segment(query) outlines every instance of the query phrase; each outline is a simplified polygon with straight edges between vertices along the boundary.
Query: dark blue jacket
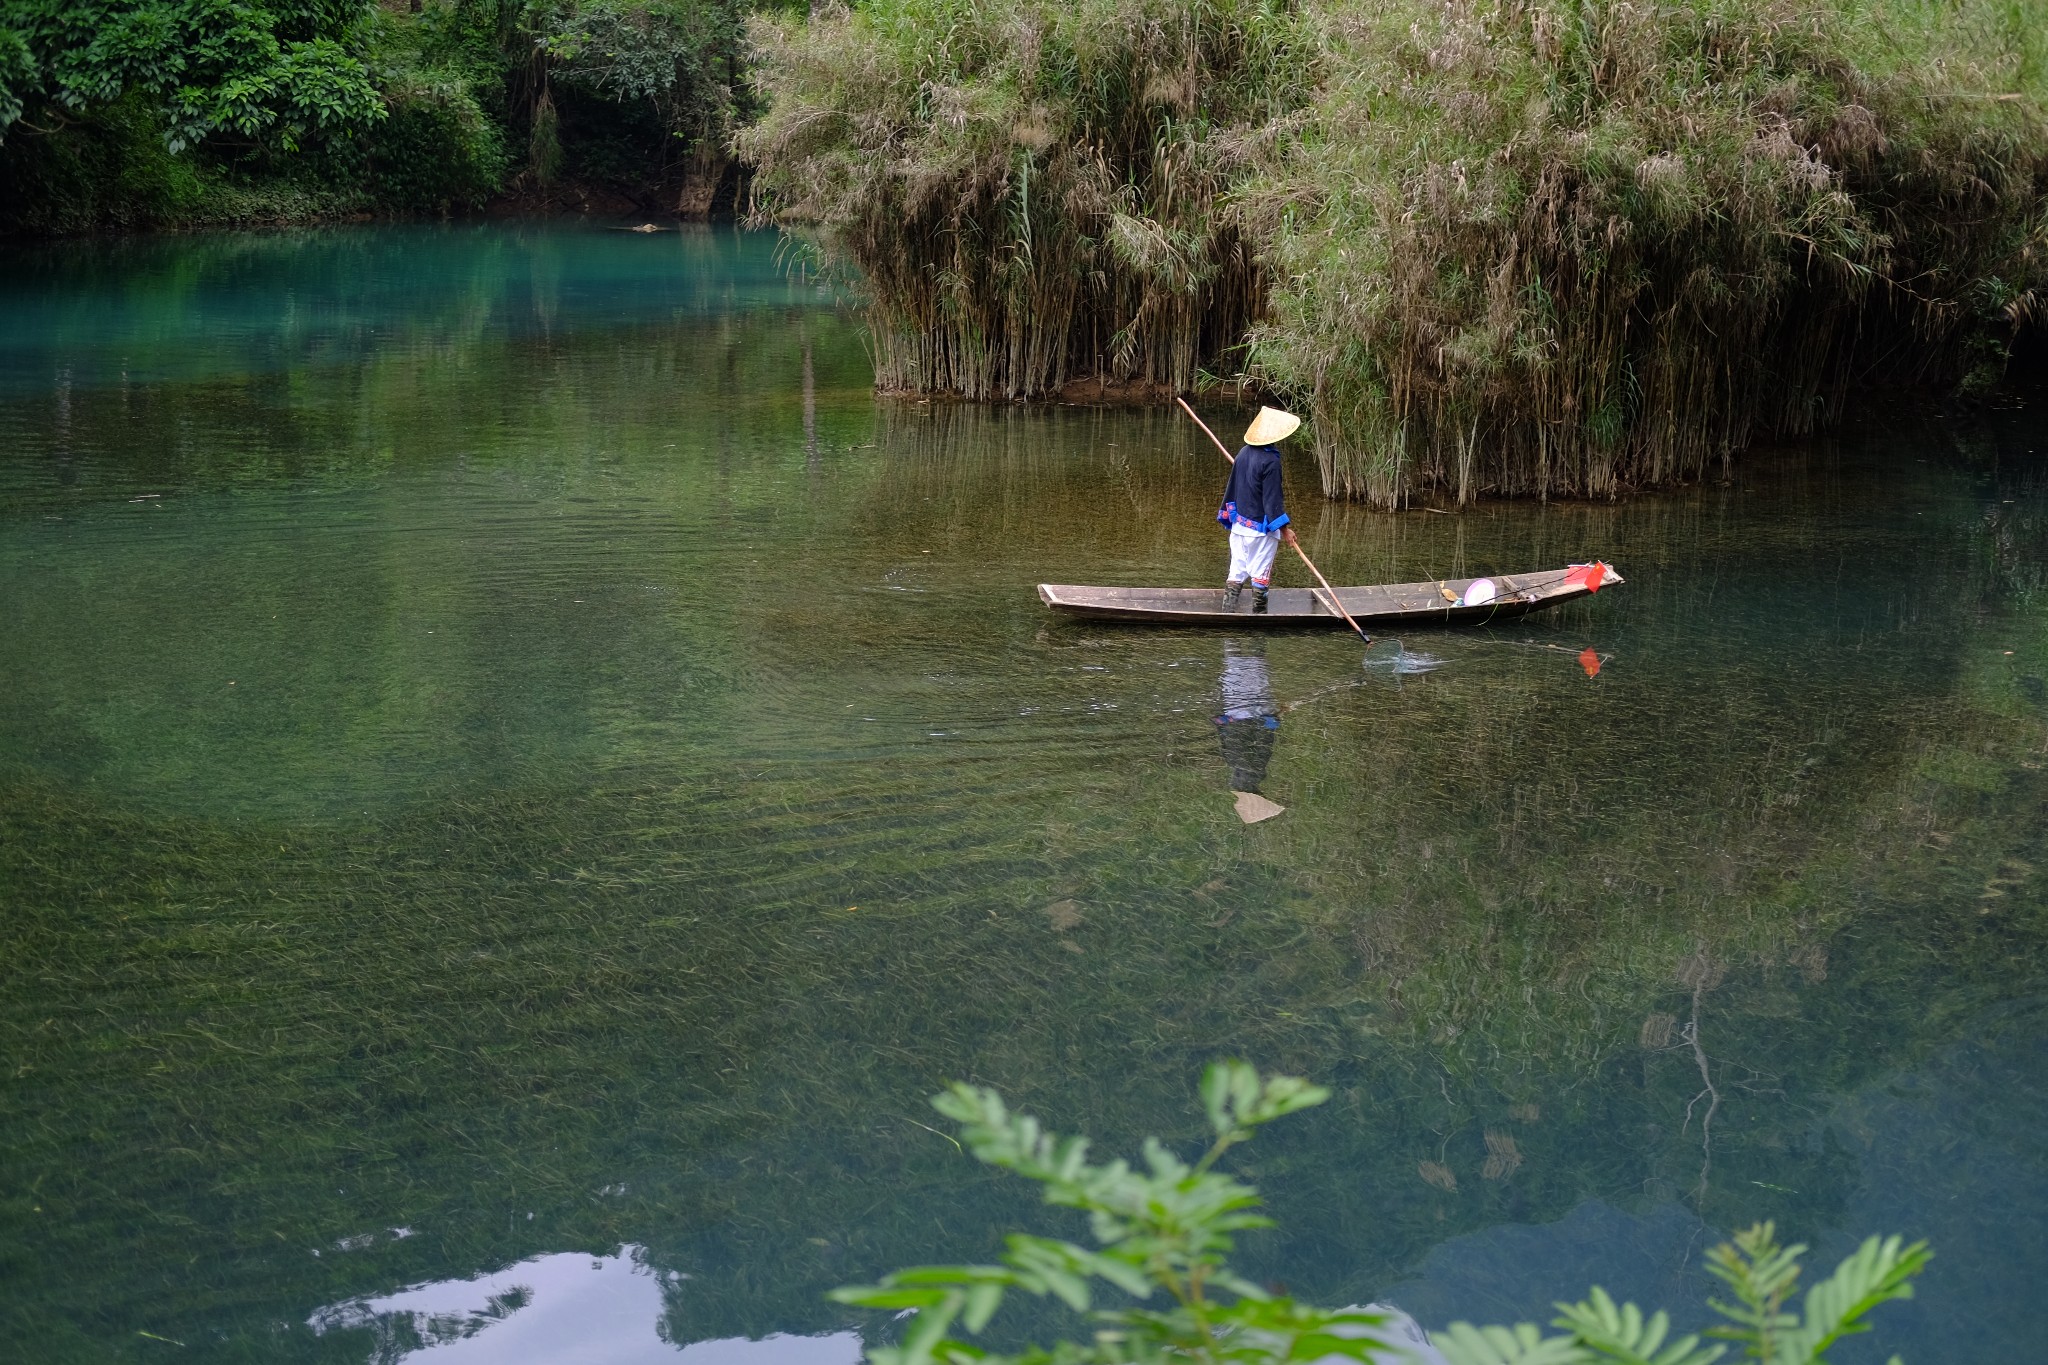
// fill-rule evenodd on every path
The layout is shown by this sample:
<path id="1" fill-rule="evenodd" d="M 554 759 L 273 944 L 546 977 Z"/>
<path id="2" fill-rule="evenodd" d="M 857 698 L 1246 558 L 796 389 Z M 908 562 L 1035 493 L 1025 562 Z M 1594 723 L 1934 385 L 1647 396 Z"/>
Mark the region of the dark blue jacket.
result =
<path id="1" fill-rule="evenodd" d="M 1281 460 L 1278 448 L 1271 446 L 1246 446 L 1239 452 L 1231 472 L 1217 520 L 1227 526 L 1244 525 L 1262 533 L 1274 531 L 1288 524 L 1290 519 L 1285 511 L 1281 477 Z"/>

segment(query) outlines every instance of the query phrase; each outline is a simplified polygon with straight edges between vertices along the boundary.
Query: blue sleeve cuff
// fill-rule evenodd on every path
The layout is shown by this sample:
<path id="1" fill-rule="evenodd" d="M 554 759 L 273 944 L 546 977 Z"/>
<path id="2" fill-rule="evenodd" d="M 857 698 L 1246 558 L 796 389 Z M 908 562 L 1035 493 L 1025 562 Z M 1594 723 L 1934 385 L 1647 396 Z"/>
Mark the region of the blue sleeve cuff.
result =
<path id="1" fill-rule="evenodd" d="M 1283 512 L 1278 516 L 1270 520 L 1267 525 L 1269 531 L 1276 531 L 1290 522 L 1289 516 Z"/>

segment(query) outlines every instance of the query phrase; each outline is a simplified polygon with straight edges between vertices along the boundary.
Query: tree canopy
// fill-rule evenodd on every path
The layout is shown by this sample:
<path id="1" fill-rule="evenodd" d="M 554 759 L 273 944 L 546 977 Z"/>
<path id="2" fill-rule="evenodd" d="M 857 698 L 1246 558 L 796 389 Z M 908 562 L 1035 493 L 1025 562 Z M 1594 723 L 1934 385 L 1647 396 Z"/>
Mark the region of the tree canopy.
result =
<path id="1" fill-rule="evenodd" d="M 216 134 L 292 151 L 310 136 L 348 133 L 380 120 L 385 107 L 361 54 L 371 4 L 357 0 L 0 0 L 0 139 L 20 124 L 42 131 L 86 110 L 133 95 L 147 101 L 161 114 L 166 142 L 174 153 Z"/>

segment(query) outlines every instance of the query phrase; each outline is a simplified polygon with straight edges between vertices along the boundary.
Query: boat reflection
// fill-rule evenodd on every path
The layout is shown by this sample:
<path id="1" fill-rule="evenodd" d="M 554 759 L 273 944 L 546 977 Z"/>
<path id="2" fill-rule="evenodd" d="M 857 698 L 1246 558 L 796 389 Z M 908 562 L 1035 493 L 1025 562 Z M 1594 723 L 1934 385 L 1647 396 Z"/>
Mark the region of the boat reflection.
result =
<path id="1" fill-rule="evenodd" d="M 412 1286 L 384 1296 L 357 1299 L 320 1309 L 307 1320 L 316 1334 L 365 1329 L 373 1335 L 367 1359 L 377 1365 L 408 1361 L 445 1365 L 487 1361 L 494 1365 L 765 1365 L 858 1365 L 864 1347 L 854 1331 L 814 1336 L 774 1334 L 759 1340 L 735 1338 L 676 1344 L 662 1334 L 666 1295 L 686 1277 L 649 1265 L 644 1248 L 628 1244 L 610 1256 L 564 1253 L 539 1256 L 485 1275 Z"/>

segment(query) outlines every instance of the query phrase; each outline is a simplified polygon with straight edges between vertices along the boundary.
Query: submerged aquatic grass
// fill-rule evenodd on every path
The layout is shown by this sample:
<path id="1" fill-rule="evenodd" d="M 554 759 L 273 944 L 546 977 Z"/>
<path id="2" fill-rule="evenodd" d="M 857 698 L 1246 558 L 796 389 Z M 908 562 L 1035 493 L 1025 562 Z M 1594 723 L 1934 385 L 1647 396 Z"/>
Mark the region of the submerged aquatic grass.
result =
<path id="1" fill-rule="evenodd" d="M 2044 499 L 2024 413 L 1760 463 L 1743 484 L 1638 500 L 1411 519 L 1307 501 L 1300 534 L 1338 582 L 1471 576 L 1611 551 L 1630 585 L 1524 625 L 1567 653 L 1432 634 L 1443 670 L 1399 680 L 1363 673 L 1356 642 L 1307 634 L 1266 641 L 1282 722 L 1265 788 L 1286 814 L 1241 825 L 1213 719 L 1224 645 L 1212 634 L 1075 628 L 1048 620 L 1028 585 L 1068 570 L 1098 581 L 1192 581 L 1215 566 L 1218 459 L 1166 412 L 874 403 L 853 331 L 766 269 L 766 239 L 579 234 L 536 244 L 532 226 L 481 229 L 465 275 L 414 230 L 80 245 L 42 255 L 69 330 L 16 328 L 19 347 L 55 335 L 75 361 L 69 389 L 35 351 L 0 378 L 0 495 L 0 1354 L 101 1361 L 157 1333 L 224 1361 L 365 1359 L 382 1344 L 357 1327 L 310 1334 L 317 1309 L 554 1253 L 646 1247 L 646 1265 L 691 1276 L 662 1290 L 670 1342 L 851 1327 L 822 1291 L 930 1255 L 979 1262 L 1030 1212 L 927 1124 L 916 1098 L 950 1075 L 999 1086 L 1062 1127 L 1186 1142 L 1189 1071 L 1227 1040 L 1268 1065 L 1327 1078 L 1333 1101 L 1256 1160 L 1286 1234 L 1246 1263 L 1322 1302 L 1365 1302 L 1461 1246 L 1584 1226 L 1670 1228 L 1778 1216 L 1805 1229 L 1844 1227 L 1893 1190 L 1925 1191 L 1924 1216 L 2014 1222 L 1994 1253 L 1937 1227 L 1971 1276 L 2034 1274 L 2029 1175 L 2041 894 Z M 1697 1038 L 1723 1095 L 1703 1194 L 1698 1061 Z M 1901 1079 L 1928 1079 L 1948 1113 L 1892 1113 Z M 652 288 L 697 268 L 724 312 Z M 252 273 L 292 289 L 298 330 L 282 330 Z M 115 328 L 72 268 L 133 306 Z M 1579 1270 L 1588 1242 L 1550 1241 L 1542 1260 Z M 1573 656 L 1593 643 L 1612 661 L 1589 679 Z"/>
<path id="2" fill-rule="evenodd" d="M 922 606 L 956 643 L 877 675 L 861 668 L 897 615 L 880 605 L 802 639 L 804 684 L 791 696 L 766 606 L 690 638 L 756 663 L 720 684 L 747 699 L 687 742 L 643 725 L 373 818 L 325 822 L 179 811 L 11 768 L 0 791 L 0 879 L 17 911 L 0 930 L 0 983 L 16 1085 L 1 1133 L 16 1204 L 54 1265 L 118 1244 L 135 1263 L 187 1267 L 117 1296 L 174 1336 L 229 1329 L 259 1358 L 277 1299 L 327 1304 L 448 1266 L 475 1270 L 551 1248 L 638 1244 L 699 1276 L 669 1307 L 675 1340 L 843 1325 L 815 1296 L 828 1285 L 935 1252 L 972 1257 L 984 1228 L 1017 1219 L 897 1097 L 943 1074 L 978 1075 L 1111 1134 L 1177 1134 L 1183 1067 L 1225 1035 L 1280 1065 L 1316 1064 L 1340 1090 L 1328 1118 L 1276 1153 L 1275 1203 L 1306 1240 L 1258 1263 L 1333 1302 L 1362 1300 L 1444 1237 L 1506 1221 L 1545 1221 L 1633 1181 L 1647 1203 L 1698 1189 L 1699 1142 L 1676 1122 L 1699 1083 L 1685 1028 L 1745 1078 L 1797 1075 L 1795 1104 L 1729 1087 L 1705 1208 L 1728 1221 L 1779 1208 L 1751 1178 L 1809 1191 L 1819 1218 L 1847 1197 L 1851 1157 L 1805 1141 L 1815 1096 L 1851 1091 L 1949 1041 L 2041 931 L 2039 895 L 2015 878 L 2041 786 L 2009 786 L 1995 803 L 1921 769 L 1953 750 L 2010 775 L 2048 738 L 2015 682 L 1994 668 L 1922 694 L 1898 641 L 1875 666 L 1883 695 L 1818 730 L 1778 689 L 1816 687 L 1851 656 L 1852 636 L 1782 676 L 1716 661 L 1713 643 L 1630 666 L 1711 682 L 1736 737 L 1679 793 L 1616 769 L 1645 758 L 1641 713 L 1595 703 L 1569 662 L 1442 641 L 1458 669 L 1288 715 L 1280 819 L 1245 829 L 1230 815 L 1206 715 L 1171 723 L 1145 709 L 1151 672 L 1200 701 L 1207 683 L 1160 670 L 1192 643 L 972 624 L 1009 590 L 983 585 Z M 893 426 L 832 485 L 833 523 L 861 530 L 890 508 L 906 544 L 941 544 L 980 485 L 978 553 L 1022 553 L 1038 511 L 1080 494 L 1071 459 L 1034 459 L 1053 427 L 1003 450 L 1021 415 L 955 410 Z M 850 686 L 900 734 L 941 661 L 1005 704 L 1111 697 L 1126 709 L 1011 727 L 951 752 L 779 725 Z M 73 1288 L 42 1280 L 6 1330 L 33 1341 L 110 1291 L 88 1276 Z M 1699 551 L 1721 514 L 1708 502 L 1659 513 L 1648 540 Z M 1868 585 L 1916 617 L 1955 587 L 1919 565 Z M 1356 648 L 1301 640 L 1280 656 L 1296 676 L 1356 677 Z M 2006 888 L 1982 933 L 1956 934 L 1952 881 Z M 444 691 L 463 675 L 410 675 L 404 651 L 371 650 L 392 692 Z M 1799 558 L 1801 537 L 1765 523 L 1747 550 Z M 424 1234 L 339 1251 L 336 1243 L 403 1224 Z M 1930 976 L 1943 984 L 1936 1009 L 1899 1013 Z M 953 1203 L 978 1210 L 935 1240 L 933 1214 Z M 1644 509 L 1591 509 L 1618 539 Z M 1645 583 L 1655 616 L 1697 599 Z M 1175 485 L 1130 471 L 1140 507 Z M 1093 665 L 1110 680 L 1070 692 L 1057 678 Z M 941 457 L 971 435 L 981 460 L 964 470 Z M 1136 414 L 1108 426 L 1122 447 L 1150 421 Z M 431 555 L 407 579 L 448 579 Z"/>

